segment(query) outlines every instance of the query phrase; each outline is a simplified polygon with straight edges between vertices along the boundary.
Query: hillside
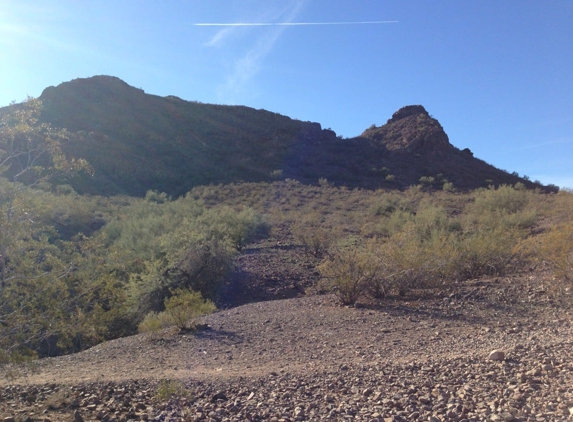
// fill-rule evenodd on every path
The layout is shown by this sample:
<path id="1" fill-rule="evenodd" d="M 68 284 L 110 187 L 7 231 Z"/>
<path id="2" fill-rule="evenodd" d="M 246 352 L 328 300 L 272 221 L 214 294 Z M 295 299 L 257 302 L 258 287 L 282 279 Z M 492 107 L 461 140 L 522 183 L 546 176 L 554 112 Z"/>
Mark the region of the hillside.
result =
<path id="1" fill-rule="evenodd" d="M 350 139 L 342 139 L 318 123 L 304 122 L 264 110 L 256 110 L 248 107 L 215 105 L 186 101 L 174 96 L 161 97 L 148 94 L 114 77 L 97 76 L 85 79 L 78 79 L 45 89 L 40 98 L 43 104 L 41 119 L 57 128 L 66 128 L 75 135 L 65 147 L 66 154 L 87 159 L 95 171 L 93 177 L 78 177 L 70 182 L 79 193 L 110 195 L 119 194 L 142 196 L 151 188 L 178 197 L 198 185 L 267 181 L 289 178 L 316 185 L 321 178 L 334 184 L 349 187 L 402 189 L 422 182 L 428 188 L 442 189 L 444 183 L 451 182 L 454 188 L 467 190 L 492 185 L 523 183 L 530 188 L 540 186 L 496 168 L 474 157 L 469 150 L 461 150 L 451 145 L 443 127 L 421 106 L 408 106 L 397 111 L 385 125 L 368 129 L 360 136 Z M 11 108 L 4 108 L 1 112 L 9 112 Z"/>

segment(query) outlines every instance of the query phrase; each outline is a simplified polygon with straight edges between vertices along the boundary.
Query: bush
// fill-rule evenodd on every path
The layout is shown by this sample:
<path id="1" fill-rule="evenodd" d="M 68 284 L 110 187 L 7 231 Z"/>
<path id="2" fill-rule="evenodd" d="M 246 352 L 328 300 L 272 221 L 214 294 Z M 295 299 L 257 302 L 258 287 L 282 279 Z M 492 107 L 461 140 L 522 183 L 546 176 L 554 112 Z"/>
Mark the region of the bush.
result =
<path id="1" fill-rule="evenodd" d="M 378 201 L 371 207 L 370 212 L 372 215 L 379 216 L 388 216 L 397 211 L 409 212 L 413 212 L 413 206 L 411 202 L 407 200 L 402 196 L 398 194 L 391 193 L 387 193 L 382 195 Z"/>
<path id="2" fill-rule="evenodd" d="M 185 385 L 181 380 L 162 380 L 159 384 L 157 388 L 156 395 L 156 400 L 165 402 L 174 399 L 191 399 L 193 396 L 192 392 Z"/>
<path id="3" fill-rule="evenodd" d="M 448 264 L 443 274 L 445 279 L 453 281 L 460 281 L 468 279 L 474 279 L 484 275 L 501 275 L 505 274 L 508 268 L 517 257 L 514 250 L 519 241 L 520 236 L 514 231 L 498 229 L 491 231 L 478 231 L 474 233 L 464 235 L 456 240 L 455 247 L 449 248 Z"/>
<path id="4" fill-rule="evenodd" d="M 207 211 L 199 220 L 199 224 L 204 225 L 211 238 L 221 241 L 228 241 L 239 253 L 243 249 L 245 245 L 258 239 L 267 237 L 270 231 L 270 226 L 262 217 L 262 216 L 250 208 L 244 208 L 240 212 L 225 206 Z"/>
<path id="5" fill-rule="evenodd" d="M 386 291 L 394 290 L 401 296 L 406 295 L 408 291 L 414 288 L 426 287 L 433 282 L 438 271 L 444 265 L 440 261 L 437 252 L 441 251 L 436 246 L 436 238 L 422 243 L 414 225 L 409 225 L 409 228 L 395 234 L 379 247 L 378 255 L 381 260 L 381 264 L 378 281 Z"/>
<path id="6" fill-rule="evenodd" d="M 177 289 L 172 292 L 172 296 L 164 300 L 165 311 L 157 313 L 155 312 L 148 313 L 138 328 L 140 332 L 154 332 L 164 328 L 174 326 L 182 330 L 195 329 L 196 318 L 213 312 L 217 309 L 211 300 L 204 300 L 200 293 L 188 290 L 181 289 Z"/>
<path id="7" fill-rule="evenodd" d="M 343 305 L 353 305 L 367 289 L 371 286 L 378 275 L 379 265 L 372 253 L 368 249 L 361 247 L 347 248 L 333 252 L 330 257 L 319 266 L 319 270 L 322 276 L 326 278 L 329 286 L 339 299 Z"/>
<path id="8" fill-rule="evenodd" d="M 200 293 L 188 290 L 176 289 L 171 297 L 165 300 L 165 313 L 177 328 L 182 329 L 195 329 L 196 318 L 214 312 L 216 308 L 212 301 L 203 299 Z"/>
<path id="9" fill-rule="evenodd" d="M 314 257 L 319 258 L 323 257 L 331 246 L 335 238 L 334 232 L 332 228 L 326 227 L 320 215 L 311 213 L 302 219 L 302 221 L 295 223 L 291 226 L 291 230 L 295 238 L 303 247 L 306 253 Z"/>
<path id="10" fill-rule="evenodd" d="M 523 190 L 519 190 L 507 185 L 502 185 L 497 188 L 483 189 L 477 191 L 476 194 L 474 206 L 474 212 L 479 214 L 484 213 L 497 213 L 501 212 L 508 213 L 516 213 L 523 210 L 529 202 L 528 192 Z"/>
<path id="11" fill-rule="evenodd" d="M 540 235 L 525 241 L 521 248 L 528 251 L 533 256 L 533 260 L 539 263 L 544 263 L 548 264 L 555 278 L 562 283 L 556 283 L 569 286 L 573 283 L 573 220 L 569 222 L 553 228 L 546 232 Z"/>

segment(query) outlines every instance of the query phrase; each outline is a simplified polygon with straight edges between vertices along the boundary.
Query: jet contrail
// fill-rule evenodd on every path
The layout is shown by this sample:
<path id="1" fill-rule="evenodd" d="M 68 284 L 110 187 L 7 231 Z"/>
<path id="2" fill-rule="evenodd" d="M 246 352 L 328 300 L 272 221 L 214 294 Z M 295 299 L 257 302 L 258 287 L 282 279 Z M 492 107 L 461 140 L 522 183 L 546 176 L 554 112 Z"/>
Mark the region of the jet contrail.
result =
<path id="1" fill-rule="evenodd" d="M 236 27 L 245 26 L 299 26 L 322 25 L 355 25 L 378 24 L 383 24 L 398 23 L 398 21 L 357 21 L 355 22 L 290 22 L 268 23 L 194 23 L 193 26 L 232 26 Z"/>

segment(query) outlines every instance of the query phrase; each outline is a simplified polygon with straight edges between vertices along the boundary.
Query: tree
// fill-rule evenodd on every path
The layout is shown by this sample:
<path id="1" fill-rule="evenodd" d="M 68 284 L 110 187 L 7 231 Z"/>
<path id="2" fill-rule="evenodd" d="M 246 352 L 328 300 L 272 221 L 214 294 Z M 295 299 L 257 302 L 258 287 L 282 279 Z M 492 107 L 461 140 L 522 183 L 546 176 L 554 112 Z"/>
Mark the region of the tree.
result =
<path id="1" fill-rule="evenodd" d="M 33 204 L 34 191 L 25 185 L 34 185 L 80 171 L 91 171 L 85 160 L 66 157 L 62 149 L 63 144 L 73 138 L 66 129 L 54 129 L 48 124 L 40 122 L 41 101 L 30 98 L 22 104 L 12 104 L 11 110 L 0 116 L 0 347 L 0 362 L 31 353 L 41 340 L 46 338 L 59 329 L 50 321 L 70 319 L 64 314 L 71 309 L 63 305 L 72 303 L 67 299 L 74 292 L 69 283 L 75 267 L 73 254 L 65 251 L 65 244 L 56 245 L 57 233 L 33 214 Z"/>

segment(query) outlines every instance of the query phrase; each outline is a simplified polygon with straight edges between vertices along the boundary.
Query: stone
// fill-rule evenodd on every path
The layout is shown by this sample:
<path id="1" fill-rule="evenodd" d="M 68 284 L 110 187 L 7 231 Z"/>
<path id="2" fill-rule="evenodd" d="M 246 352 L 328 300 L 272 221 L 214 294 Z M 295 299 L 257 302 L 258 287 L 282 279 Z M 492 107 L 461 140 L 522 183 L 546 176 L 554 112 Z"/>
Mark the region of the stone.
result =
<path id="1" fill-rule="evenodd" d="M 77 410 L 73 413 L 74 422 L 84 422 L 84 420 L 79 411 Z"/>
<path id="2" fill-rule="evenodd" d="M 225 392 L 221 391 L 218 391 L 217 393 L 213 395 L 212 400 L 213 402 L 219 400 L 227 400 L 227 396 L 226 396 Z"/>
<path id="3" fill-rule="evenodd" d="M 489 353 L 488 360 L 501 361 L 505 359 L 505 354 L 502 350 L 496 349 Z"/>

